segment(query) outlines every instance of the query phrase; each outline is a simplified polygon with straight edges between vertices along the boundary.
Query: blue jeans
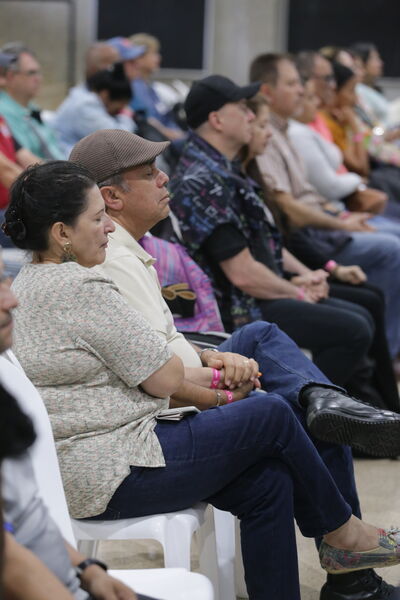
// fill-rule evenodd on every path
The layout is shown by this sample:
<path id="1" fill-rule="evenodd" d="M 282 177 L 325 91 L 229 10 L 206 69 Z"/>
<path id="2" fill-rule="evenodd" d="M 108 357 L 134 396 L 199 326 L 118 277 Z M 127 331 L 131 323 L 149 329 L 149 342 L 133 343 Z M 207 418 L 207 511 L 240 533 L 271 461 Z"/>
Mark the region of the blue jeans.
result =
<path id="1" fill-rule="evenodd" d="M 374 233 L 352 232 L 352 239 L 345 247 L 335 254 L 333 258 L 338 262 L 346 265 L 357 264 L 364 270 L 368 277 L 368 282 L 375 285 L 383 291 L 385 296 L 386 320 L 386 332 L 391 356 L 395 357 L 400 350 L 400 310 L 399 306 L 400 290 L 400 240 L 391 234 L 381 233 Z"/>
<path id="2" fill-rule="evenodd" d="M 104 513 L 96 518 L 115 519 L 181 510 L 203 499 L 239 517 L 241 524 L 242 549 L 247 587 L 251 600 L 300 600 L 293 515 L 305 537 L 317 537 L 335 529 L 347 521 L 351 513 L 359 510 L 349 449 L 338 446 L 313 442 L 298 421 L 304 421 L 298 394 L 305 385 L 316 382 L 326 386 L 330 383 L 277 326 L 262 322 L 256 322 L 237 331 L 220 348 L 240 352 L 257 360 L 263 373 L 262 383 L 269 393 L 253 392 L 245 400 L 206 411 L 177 423 L 157 423 L 155 430 L 162 448 L 166 464 L 163 468 L 132 467 L 130 474 L 118 488 Z M 335 471 L 334 479 L 325 466 Z M 352 504 L 343 498 L 345 494 Z"/>
<path id="3" fill-rule="evenodd" d="M 400 238 L 400 220 L 394 217 L 387 217 L 380 215 L 376 215 L 369 219 L 368 223 L 374 226 L 378 232 L 383 233 L 390 234 Z"/>

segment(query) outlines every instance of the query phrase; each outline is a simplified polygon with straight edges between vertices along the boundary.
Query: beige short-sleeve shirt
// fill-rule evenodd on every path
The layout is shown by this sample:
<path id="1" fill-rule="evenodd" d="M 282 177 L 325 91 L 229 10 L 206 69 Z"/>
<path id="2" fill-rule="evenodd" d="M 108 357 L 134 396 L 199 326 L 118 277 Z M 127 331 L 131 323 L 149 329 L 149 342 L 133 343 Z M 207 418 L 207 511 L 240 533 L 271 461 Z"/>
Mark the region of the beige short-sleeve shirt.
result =
<path id="1" fill-rule="evenodd" d="M 127 230 L 115 222 L 115 231 L 109 235 L 109 241 L 105 262 L 95 268 L 106 277 L 114 281 L 122 295 L 129 304 L 147 319 L 151 326 L 167 343 L 173 353 L 180 357 L 186 367 L 202 367 L 201 362 L 197 353 L 181 333 L 176 330 L 171 312 L 162 296 L 157 273 L 153 265 L 156 259 L 146 252 Z"/>
<path id="2" fill-rule="evenodd" d="M 152 330 L 147 321 L 127 304 L 114 284 L 94 271 L 70 262 L 58 265 L 44 264 L 27 264 L 22 269 L 12 285 L 20 304 L 15 311 L 14 350 L 27 375 L 38 389 L 46 405 L 52 425 L 65 489 L 71 514 L 75 518 L 94 516 L 104 511 L 114 492 L 130 471 L 130 466 L 160 467 L 165 465 L 163 454 L 154 429 L 158 412 L 168 406 L 169 398 L 159 399 L 148 395 L 138 386 L 172 357 L 167 344 Z"/>

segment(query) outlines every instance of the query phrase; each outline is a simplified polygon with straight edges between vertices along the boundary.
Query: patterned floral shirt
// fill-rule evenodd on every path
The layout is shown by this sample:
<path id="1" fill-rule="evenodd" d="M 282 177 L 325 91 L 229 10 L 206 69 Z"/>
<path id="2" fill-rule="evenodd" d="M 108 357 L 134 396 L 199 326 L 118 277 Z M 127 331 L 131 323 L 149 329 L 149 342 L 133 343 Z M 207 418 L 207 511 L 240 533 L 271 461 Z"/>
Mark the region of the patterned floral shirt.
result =
<path id="1" fill-rule="evenodd" d="M 161 467 L 165 465 L 163 454 L 154 429 L 158 412 L 168 407 L 168 399 L 153 398 L 138 386 L 171 357 L 167 344 L 151 328 L 146 320 L 126 303 L 113 283 L 92 270 L 70 262 L 61 264 L 28 264 L 23 267 L 14 282 L 13 288 L 20 303 L 15 313 L 14 350 L 27 375 L 38 389 L 46 405 L 52 425 L 65 490 L 72 518 L 83 518 L 101 514 L 119 485 L 130 472 L 130 466 Z"/>
<path id="2" fill-rule="evenodd" d="M 281 238 L 276 228 L 268 220 L 264 205 L 260 197 L 260 190 L 255 182 L 241 173 L 239 161 L 230 161 L 217 150 L 196 134 L 191 132 L 170 184 L 172 194 L 171 207 L 179 222 L 185 244 L 193 258 L 201 265 L 213 282 L 218 302 L 222 308 L 222 315 L 230 314 L 231 322 L 223 321 L 227 331 L 235 329 L 255 320 L 262 319 L 262 312 L 257 300 L 243 292 L 225 279 L 224 289 L 220 286 L 222 270 L 216 278 L 216 271 L 206 258 L 202 245 L 218 226 L 229 224 L 234 226 L 246 240 L 250 252 L 258 261 L 261 254 L 268 259 L 264 263 L 277 274 L 282 275 Z"/>

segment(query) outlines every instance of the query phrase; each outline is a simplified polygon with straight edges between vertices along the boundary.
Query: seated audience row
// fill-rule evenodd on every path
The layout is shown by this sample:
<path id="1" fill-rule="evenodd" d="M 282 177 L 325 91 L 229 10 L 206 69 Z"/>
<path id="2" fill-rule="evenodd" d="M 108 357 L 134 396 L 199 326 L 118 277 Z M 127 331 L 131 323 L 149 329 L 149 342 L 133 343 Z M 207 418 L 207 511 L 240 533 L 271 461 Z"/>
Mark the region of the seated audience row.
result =
<path id="1" fill-rule="evenodd" d="M 259 322 L 237 332 L 215 352 L 202 352 L 203 367 L 196 367 L 199 387 L 209 387 L 216 375 L 209 366 L 219 370 L 219 383 L 204 408 L 214 405 L 217 409 L 205 410 L 173 425 L 155 421 L 161 409 L 169 405 L 165 395 L 179 391 L 186 375 L 181 361 L 143 317 L 126 303 L 110 280 L 87 268 L 104 262 L 108 236 L 116 227 L 105 211 L 104 201 L 88 170 L 63 162 L 34 167 L 20 176 L 13 188 L 12 200 L 6 216 L 7 231 L 19 246 L 33 251 L 33 262 L 24 267 L 13 284 L 21 305 L 16 310 L 15 350 L 29 376 L 37 384 L 47 404 L 52 421 L 69 504 L 73 516 L 111 518 L 178 510 L 203 499 L 241 516 L 243 555 L 250 598 L 299 598 L 293 526 L 291 486 L 295 486 L 294 504 L 298 522 L 304 534 L 324 537 L 320 547 L 321 564 L 336 576 L 343 569 L 357 569 L 396 562 L 397 533 L 381 534 L 350 515 L 359 511 L 348 448 L 309 440 L 300 423 L 305 420 L 313 433 L 327 442 L 346 442 L 362 448 L 371 445 L 370 425 L 383 433 L 373 441 L 377 454 L 396 451 L 400 416 L 357 404 L 333 386 L 277 327 Z M 154 221 L 168 214 L 167 177 L 155 167 L 154 158 L 166 145 L 147 142 L 125 131 L 107 131 L 88 136 L 74 148 L 70 159 L 89 167 L 101 186 L 108 207 L 118 226 L 122 255 L 136 262 L 134 237 L 141 237 Z M 386 548 L 377 562 L 371 563 L 369 550 L 382 543 Z M 136 224 L 133 215 L 141 215 L 147 206 L 150 215 Z M 339 490 L 316 452 L 316 446 L 327 463 Z M 61 314 L 68 314 L 68 327 L 58 327 Z M 357 559 L 348 540 L 355 535 Z M 268 397 L 256 389 L 262 384 L 270 391 Z M 50 211 L 47 196 L 58 199 Z M 53 299 L 43 312 L 43 297 Z M 276 565 L 275 556 L 287 557 Z M 239 89 L 245 98 L 250 88 Z M 257 506 L 257 528 L 253 526 Z M 227 450 L 221 453 L 222 439 Z M 274 505 L 274 521 L 269 514 Z"/>
<path id="2" fill-rule="evenodd" d="M 360 514 L 349 449 L 338 444 L 347 444 L 364 453 L 380 456 L 399 455 L 399 399 L 391 368 L 382 388 L 382 374 L 390 360 L 384 330 L 381 298 L 385 298 L 390 352 L 393 358 L 400 348 L 400 323 L 395 301 L 400 244 L 400 223 L 378 216 L 386 201 L 385 194 L 366 187 L 363 179 L 341 167 L 338 149 L 311 136 L 315 155 L 326 152 L 332 179 L 349 192 L 332 198 L 320 196 L 310 183 L 287 134 L 290 117 L 313 122 L 318 76 L 308 77 L 305 102 L 300 78 L 290 57 L 264 54 L 253 61 L 250 85 L 240 88 L 223 76 L 212 76 L 193 84 L 185 105 L 191 132 L 171 182 L 172 204 L 190 254 L 205 268 L 213 283 L 225 327 L 234 334 L 217 348 L 200 351 L 176 331 L 171 314 L 161 296 L 152 258 L 138 243 L 148 230 L 169 215 L 168 177 L 156 167 L 155 160 L 169 144 L 148 142 L 130 133 L 134 126 L 131 115 L 118 114 L 131 95 L 129 82 L 142 79 L 139 88 L 156 103 L 149 79 L 158 62 L 158 49 L 147 35 L 131 41 L 118 38 L 108 41 L 123 62 L 91 75 L 85 85 L 75 87 L 59 112 L 84 106 L 107 119 L 94 125 L 82 112 L 82 130 L 68 145 L 100 127 L 108 130 L 89 135 L 74 147 L 69 162 L 54 162 L 29 169 L 18 177 L 6 217 L 6 231 L 17 246 L 33 252 L 33 261 L 22 269 L 14 285 L 21 303 L 16 314 L 16 351 L 28 375 L 40 389 L 50 413 L 71 513 L 74 517 L 114 518 L 177 510 L 203 499 L 240 516 L 246 579 L 250 598 L 299 598 L 293 523 L 294 514 L 304 535 L 317 537 L 322 566 L 330 573 L 321 593 L 321 600 L 343 600 L 362 592 L 367 600 L 395 597 L 395 591 L 369 568 L 400 561 L 399 530 L 379 531 L 356 519 Z M 172 425 L 159 420 L 162 408 L 196 406 L 202 411 Z M 332 64 L 339 88 L 355 84 L 353 71 L 337 63 Z M 276 326 L 258 319 L 274 320 L 302 346 L 311 349 L 321 373 Z M 360 404 L 334 385 L 342 385 L 395 412 Z M 88 57 L 98 68 L 113 59 L 104 45 L 97 45 Z M 369 161 L 361 152 L 357 131 L 351 139 L 353 156 Z M 26 47 L 13 63 L 18 73 L 28 54 Z M 163 137 L 180 137 L 182 133 L 164 135 L 162 119 L 152 123 Z M 328 285 L 328 275 L 357 286 Z M 363 285 L 366 275 L 381 291 Z M 271 141 L 268 122 L 271 105 Z M 273 540 L 265 551 L 265 538 Z"/>

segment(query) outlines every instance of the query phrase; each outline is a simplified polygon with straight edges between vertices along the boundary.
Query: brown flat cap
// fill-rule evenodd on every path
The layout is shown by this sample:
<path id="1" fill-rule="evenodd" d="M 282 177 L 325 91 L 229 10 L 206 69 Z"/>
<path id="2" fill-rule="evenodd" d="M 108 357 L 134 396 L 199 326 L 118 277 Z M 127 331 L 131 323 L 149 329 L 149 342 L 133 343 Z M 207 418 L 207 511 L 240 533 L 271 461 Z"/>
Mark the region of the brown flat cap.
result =
<path id="1" fill-rule="evenodd" d="M 68 159 L 85 167 L 93 174 L 97 184 L 123 171 L 152 161 L 167 148 L 170 142 L 152 142 L 127 131 L 115 129 L 103 129 L 95 132 L 85 137 L 74 146 Z"/>

